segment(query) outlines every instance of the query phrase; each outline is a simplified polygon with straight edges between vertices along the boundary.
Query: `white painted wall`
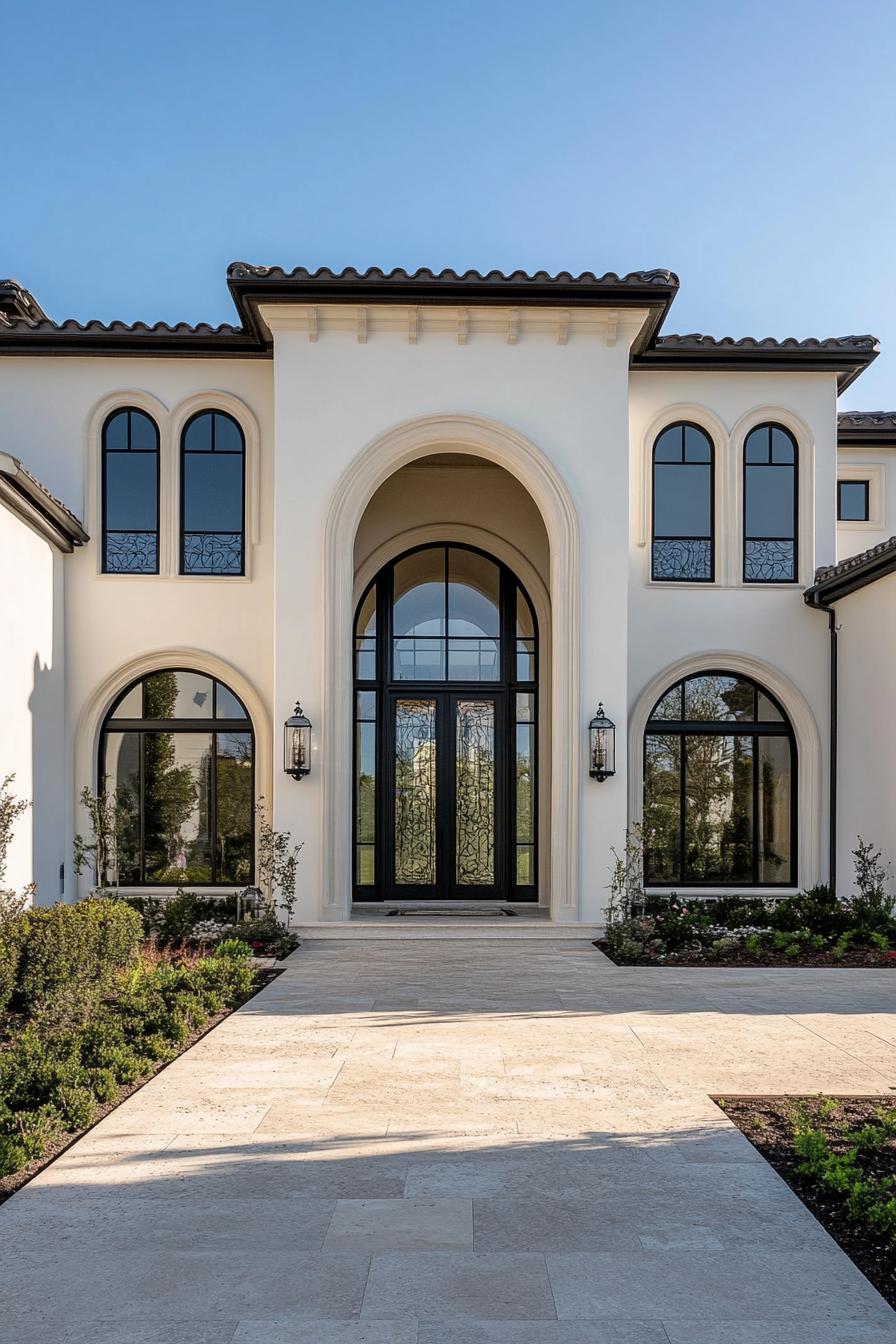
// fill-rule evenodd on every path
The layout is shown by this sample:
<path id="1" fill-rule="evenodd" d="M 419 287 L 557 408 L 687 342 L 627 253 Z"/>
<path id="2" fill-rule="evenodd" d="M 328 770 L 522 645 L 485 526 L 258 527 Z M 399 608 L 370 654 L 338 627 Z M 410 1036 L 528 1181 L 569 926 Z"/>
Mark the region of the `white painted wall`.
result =
<path id="1" fill-rule="evenodd" d="M 5 888 L 20 891 L 33 881 L 36 885 L 35 903 L 51 903 L 60 895 L 59 867 L 65 860 L 66 809 L 65 766 L 66 738 L 65 716 L 63 556 L 0 502 L 0 628 L 3 634 L 3 654 L 0 660 L 0 705 L 4 706 L 0 735 L 0 778 L 13 773 L 12 794 L 32 804 L 17 822 L 7 862 Z"/>
<path id="2" fill-rule="evenodd" d="M 894 670 L 896 666 L 896 575 L 890 575 L 842 599 L 835 605 L 839 630 L 838 821 L 838 890 L 842 895 L 854 890 L 852 853 L 858 835 L 882 850 L 885 859 L 895 866 L 891 874 L 891 889 L 896 894 L 896 790 L 894 786 L 893 731 Z"/>
<path id="3" fill-rule="evenodd" d="M 548 313 L 511 343 L 492 317 L 479 328 L 474 310 L 466 345 L 441 317 L 412 343 L 398 325 L 379 325 L 373 308 L 365 341 L 342 313 L 332 323 L 323 307 L 316 341 L 288 305 L 276 311 L 274 360 L 4 358 L 0 363 L 0 450 L 12 452 L 83 518 L 95 540 L 65 560 L 66 712 L 62 769 L 57 737 L 42 760 L 41 893 L 52 900 L 59 861 L 70 862 L 76 793 L 95 768 L 95 733 L 121 668 L 163 663 L 170 650 L 194 651 L 224 679 L 251 689 L 269 770 L 258 787 L 273 801 L 276 823 L 303 841 L 297 918 L 314 921 L 338 894 L 323 890 L 324 852 L 351 839 L 323 833 L 323 788 L 327 778 L 347 779 L 352 763 L 327 750 L 335 726 L 324 695 L 327 580 L 324 563 L 324 524 L 342 476 L 387 430 L 424 416 L 479 417 L 523 436 L 552 464 L 574 506 L 579 532 L 579 605 L 574 639 L 556 652 L 579 674 L 574 730 L 569 734 L 581 813 L 577 839 L 578 887 L 557 895 L 584 919 L 598 919 L 605 902 L 609 849 L 623 840 L 629 806 L 627 728 L 647 684 L 680 660 L 724 651 L 762 661 L 792 697 L 816 743 L 810 794 L 813 848 L 801 864 L 801 882 L 825 876 L 827 691 L 827 624 L 801 601 L 815 566 L 835 560 L 835 378 L 818 374 L 628 373 L 628 336 L 572 327 L 567 344 L 559 344 Z M 210 407 L 234 396 L 257 427 L 258 526 L 247 579 L 104 576 L 98 573 L 98 407 L 114 393 L 126 405 L 136 394 L 155 401 L 162 431 L 166 523 L 171 543 L 176 519 L 178 412 L 200 393 Z M 345 553 L 359 564 L 393 531 L 424 523 L 497 527 L 548 581 L 554 606 L 572 581 L 549 557 L 545 531 L 525 490 L 490 466 L 444 476 L 439 469 L 409 467 L 374 491 L 357 536 L 344 536 Z M 718 455 L 719 534 L 724 540 L 719 582 L 711 587 L 650 584 L 646 460 L 659 427 L 684 415 L 712 426 Z M 743 587 L 738 576 L 739 445 L 752 422 L 782 418 L 800 439 L 803 506 L 800 585 L 784 588 Z M 314 725 L 313 774 L 299 783 L 280 770 L 281 726 L 299 696 Z M 586 726 L 600 698 L 617 725 L 617 777 L 600 785 L 587 778 Z M 54 714 L 62 714 L 62 664 L 43 597 L 29 602 L 22 648 L 33 645 L 52 672 Z M 24 727 L 4 719 L 3 731 L 21 781 L 32 749 Z M 33 687 L 33 658 L 17 669 L 13 703 L 26 703 Z M 435 440 L 421 452 L 458 451 Z M 53 581 L 57 614 L 63 595 L 58 573 Z"/>
<path id="4" fill-rule="evenodd" d="M 870 484 L 870 516 L 868 522 L 837 522 L 837 559 L 842 560 L 862 552 L 886 540 L 896 532 L 896 445 L 879 448 L 856 447 L 851 448 L 840 445 L 838 456 L 838 476 L 843 479 L 868 479 Z"/>
<path id="5" fill-rule="evenodd" d="M 705 650 L 708 665 L 725 661 L 717 655 L 728 651 L 760 659 L 804 697 L 814 717 L 822 749 L 812 781 L 813 815 L 801 824 L 814 827 L 811 854 L 803 849 L 798 881 L 807 885 L 826 876 L 826 791 L 828 701 L 827 622 L 804 604 L 801 590 L 811 582 L 816 565 L 833 563 L 835 548 L 836 391 L 834 378 L 826 375 L 634 373 L 631 379 L 632 527 L 629 580 L 629 709 L 633 712 L 648 685 L 663 668 Z M 650 453 L 659 428 L 680 419 L 698 419 L 713 437 L 716 449 L 717 537 L 717 582 L 709 586 L 650 582 Z M 800 583 L 795 585 L 743 585 L 740 570 L 740 447 L 746 429 L 757 421 L 779 419 L 793 429 L 800 443 L 803 514 L 800 542 Z M 794 714 L 796 697 L 784 695 L 785 704 Z M 631 743 L 632 752 L 640 752 L 641 744 Z"/>
<path id="6" fill-rule="evenodd" d="M 223 680 L 231 667 L 256 691 L 267 713 L 255 731 L 269 736 L 273 659 L 272 395 L 272 371 L 270 361 L 186 359 L 49 359 L 24 357 L 0 359 L 0 449 L 18 456 L 48 488 L 84 519 L 92 541 L 65 559 L 66 661 L 66 703 L 65 761 L 57 751 L 48 767 L 63 779 L 65 824 L 43 832 L 42 844 L 53 844 L 48 870 L 65 858 L 69 899 L 77 892 L 71 877 L 71 846 L 76 824 L 75 800 L 83 785 L 95 783 L 97 719 L 110 698 L 103 690 L 125 664 L 173 649 L 198 650 L 218 659 Z M 162 440 L 163 520 L 170 536 L 176 517 L 177 448 L 175 431 L 179 406 L 201 393 L 213 407 L 219 389 L 240 400 L 259 428 L 260 450 L 258 542 L 252 547 L 250 579 L 101 575 L 97 405 L 112 398 L 127 406 L 135 394 L 154 399 Z M 258 789 L 270 798 L 271 780 L 258 779 Z"/>
<path id="7" fill-rule="evenodd" d="M 581 736 L 568 747 L 578 756 L 581 786 L 580 891 L 563 895 L 576 900 L 582 918 L 600 916 L 608 848 L 625 831 L 625 764 L 617 779 L 599 787 L 588 780 L 584 750 L 586 726 L 598 697 L 623 710 L 626 694 L 628 437 L 627 346 L 624 339 L 609 347 L 597 334 L 572 334 L 566 346 L 550 336 L 525 333 L 515 346 L 497 332 L 476 334 L 462 346 L 451 332 L 424 333 L 413 346 L 399 331 L 374 332 L 361 344 L 351 330 L 323 330 L 315 342 L 303 330 L 289 330 L 289 315 L 278 309 L 274 351 L 276 420 L 277 662 L 275 677 L 275 722 L 285 717 L 298 695 L 316 728 L 315 768 L 310 778 L 279 793 L 276 821 L 310 843 L 320 834 L 322 790 L 325 771 L 350 771 L 350 760 L 335 761 L 327 754 L 328 708 L 323 701 L 323 649 L 325 586 L 322 559 L 324 521 L 341 474 L 373 439 L 405 421 L 438 413 L 477 416 L 506 425 L 526 437 L 549 457 L 576 502 L 581 532 L 581 632 L 579 649 L 563 650 L 564 656 L 579 660 Z M 315 898 L 322 885 L 320 860 L 323 844 L 349 844 L 350 837 L 324 836 L 303 855 L 308 885 L 299 918 L 316 918 Z M 301 500 L 302 531 L 294 527 L 296 500 Z"/>
<path id="8" fill-rule="evenodd" d="M 539 510 L 523 486 L 510 473 L 481 459 L 466 465 L 409 465 L 396 472 L 373 495 L 361 521 L 355 541 L 355 565 L 356 573 L 373 553 L 401 531 L 414 527 L 443 526 L 449 531 L 459 526 L 479 528 L 505 540 L 526 556 L 548 588 L 550 584 L 550 560 L 548 539 Z"/>

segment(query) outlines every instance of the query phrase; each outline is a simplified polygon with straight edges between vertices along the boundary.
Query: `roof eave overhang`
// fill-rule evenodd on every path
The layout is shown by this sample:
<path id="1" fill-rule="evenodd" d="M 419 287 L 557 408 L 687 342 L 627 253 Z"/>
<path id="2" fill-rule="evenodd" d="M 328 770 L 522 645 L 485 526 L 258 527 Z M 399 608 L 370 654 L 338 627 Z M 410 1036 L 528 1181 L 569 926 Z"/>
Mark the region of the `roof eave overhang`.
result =
<path id="1" fill-rule="evenodd" d="M 838 392 L 844 392 L 851 384 L 878 355 L 879 348 L 854 353 L 840 350 L 751 349 L 665 349 L 652 347 L 633 356 L 633 370 L 698 371 L 732 371 L 819 372 L 836 375 Z"/>
<path id="2" fill-rule="evenodd" d="M 839 600 L 891 574 L 896 573 L 896 548 L 892 552 L 874 557 L 843 574 L 836 575 L 820 580 L 804 592 L 804 600 L 810 607 L 827 608 Z"/>
<path id="3" fill-rule="evenodd" d="M 632 353 L 645 349 L 655 337 L 677 292 L 677 283 L 668 284 L 622 282 L 597 289 L 584 287 L 573 279 L 567 282 L 561 280 L 514 282 L 429 281 L 410 278 L 400 280 L 327 277 L 303 279 L 284 277 L 228 276 L 228 286 L 244 326 L 258 342 L 271 343 L 271 334 L 258 309 L 262 305 L 314 305 L 350 304 L 358 306 L 388 305 L 409 307 L 420 306 L 581 309 L 642 309 L 649 313 L 633 342 Z"/>
<path id="4" fill-rule="evenodd" d="M 10 455 L 0 453 L 0 499 L 20 518 L 59 550 L 68 553 L 89 542 L 89 536 L 77 518 L 54 498 Z"/>
<path id="5" fill-rule="evenodd" d="M 0 354 L 25 356 L 34 355 L 137 357 L 266 358 L 271 354 L 266 344 L 250 332 L 177 334 L 130 331 L 120 332 L 85 332 L 58 328 L 54 330 L 16 331 L 0 335 Z"/>

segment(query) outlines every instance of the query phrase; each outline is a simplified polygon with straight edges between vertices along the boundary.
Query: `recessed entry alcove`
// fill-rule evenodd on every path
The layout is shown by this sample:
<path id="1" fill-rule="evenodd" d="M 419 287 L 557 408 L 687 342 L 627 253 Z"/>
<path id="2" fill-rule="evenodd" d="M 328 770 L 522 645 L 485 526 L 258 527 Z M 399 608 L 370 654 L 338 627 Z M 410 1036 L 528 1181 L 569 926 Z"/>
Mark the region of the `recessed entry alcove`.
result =
<path id="1" fill-rule="evenodd" d="M 435 452 L 397 470 L 373 493 L 357 529 L 354 549 L 352 890 L 354 902 L 369 907 L 380 902 L 515 902 L 534 907 L 549 905 L 550 725 L 550 547 L 541 514 L 523 485 L 501 465 L 461 452 Z"/>

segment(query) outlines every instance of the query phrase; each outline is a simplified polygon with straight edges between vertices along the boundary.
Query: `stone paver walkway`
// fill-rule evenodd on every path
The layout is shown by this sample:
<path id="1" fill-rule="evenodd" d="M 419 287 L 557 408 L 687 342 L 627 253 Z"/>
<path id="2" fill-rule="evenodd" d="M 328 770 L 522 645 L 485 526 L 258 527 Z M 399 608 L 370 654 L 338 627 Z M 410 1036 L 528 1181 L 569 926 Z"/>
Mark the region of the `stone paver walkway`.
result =
<path id="1" fill-rule="evenodd" d="M 615 968 L 587 943 L 471 941 L 308 942 L 275 983 L 127 1102 L 0 1210 L 0 1340 L 8 1344 L 571 1344 L 895 1344 L 896 1316 L 707 1096 L 752 1092 L 882 1093 L 896 1086 L 895 978 L 887 972 L 636 970 Z"/>

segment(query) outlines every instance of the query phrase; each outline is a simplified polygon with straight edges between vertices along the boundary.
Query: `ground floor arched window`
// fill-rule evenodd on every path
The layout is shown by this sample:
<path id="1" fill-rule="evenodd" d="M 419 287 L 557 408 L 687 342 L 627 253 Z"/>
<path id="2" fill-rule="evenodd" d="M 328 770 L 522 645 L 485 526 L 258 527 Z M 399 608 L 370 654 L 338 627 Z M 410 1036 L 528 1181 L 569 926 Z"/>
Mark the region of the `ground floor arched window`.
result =
<path id="1" fill-rule="evenodd" d="M 204 674 L 185 669 L 166 669 L 145 675 L 120 694 L 104 720 L 99 747 L 99 777 L 115 795 L 119 822 L 119 882 L 123 885 L 246 885 L 252 881 L 254 868 L 254 735 L 245 705 L 224 684 Z"/>
<path id="2" fill-rule="evenodd" d="M 645 880 L 648 885 L 790 886 L 796 883 L 797 828 L 796 799 L 797 752 L 792 726 L 778 700 L 751 679 L 721 670 L 686 677 L 667 690 L 652 710 L 645 730 L 643 819 L 645 835 Z"/>

